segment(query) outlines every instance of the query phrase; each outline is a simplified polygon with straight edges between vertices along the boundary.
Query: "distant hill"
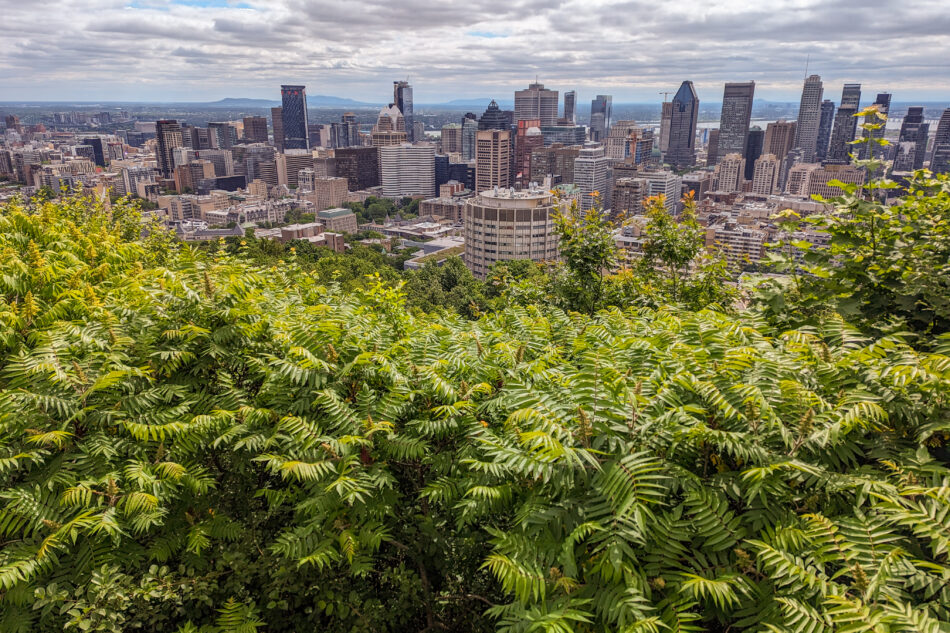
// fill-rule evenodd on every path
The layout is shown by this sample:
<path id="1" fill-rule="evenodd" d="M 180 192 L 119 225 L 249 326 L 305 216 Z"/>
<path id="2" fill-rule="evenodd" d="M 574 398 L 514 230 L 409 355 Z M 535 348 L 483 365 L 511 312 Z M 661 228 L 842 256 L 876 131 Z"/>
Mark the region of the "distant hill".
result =
<path id="1" fill-rule="evenodd" d="M 192 104 L 210 108 L 233 109 L 256 108 L 267 108 L 280 106 L 281 102 L 276 100 L 245 98 L 224 98 L 217 101 L 197 104 Z M 372 107 L 379 104 L 362 102 L 351 99 L 324 95 L 311 95 L 307 94 L 308 107 Z"/>

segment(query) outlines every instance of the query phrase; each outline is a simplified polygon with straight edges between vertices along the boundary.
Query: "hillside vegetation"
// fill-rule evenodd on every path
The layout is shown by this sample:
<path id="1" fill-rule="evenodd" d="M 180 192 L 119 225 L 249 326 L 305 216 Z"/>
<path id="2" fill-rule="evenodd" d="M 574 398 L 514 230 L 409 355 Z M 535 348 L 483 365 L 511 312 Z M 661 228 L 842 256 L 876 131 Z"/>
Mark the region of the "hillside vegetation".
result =
<path id="1" fill-rule="evenodd" d="M 827 310 L 815 323 L 779 330 L 762 316 L 670 307 L 606 308 L 585 315 L 550 305 L 509 307 L 472 320 L 453 315 L 419 316 L 407 310 L 401 287 L 375 280 L 345 291 L 286 259 L 270 266 L 225 248 L 209 254 L 155 232 L 142 239 L 136 210 L 121 203 L 109 212 L 78 200 L 0 210 L 0 631 L 310 632 L 353 631 L 664 632 L 668 631 L 937 632 L 950 630 L 950 359 L 945 338 L 911 346 L 899 331 L 868 336 Z"/>

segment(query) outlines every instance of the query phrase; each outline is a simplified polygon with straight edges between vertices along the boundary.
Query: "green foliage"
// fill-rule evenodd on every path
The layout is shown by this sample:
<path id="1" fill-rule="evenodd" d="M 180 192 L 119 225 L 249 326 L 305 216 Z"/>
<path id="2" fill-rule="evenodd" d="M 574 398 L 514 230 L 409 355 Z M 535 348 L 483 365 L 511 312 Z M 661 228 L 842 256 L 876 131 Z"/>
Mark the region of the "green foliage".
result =
<path id="1" fill-rule="evenodd" d="M 783 333 L 710 310 L 613 308 L 590 315 L 515 305 L 472 321 L 453 316 L 414 317 L 402 290 L 375 277 L 347 292 L 291 257 L 277 267 L 223 247 L 211 252 L 157 238 L 141 239 L 115 214 L 71 202 L 2 210 L 0 226 L 0 631 L 381 631 L 944 631 L 950 622 L 950 468 L 950 357 L 914 351 L 898 336 L 868 339 L 837 318 Z M 531 267 L 513 264 L 508 274 L 531 278 Z"/>
<path id="2" fill-rule="evenodd" d="M 819 323 L 827 314 L 838 313 L 873 336 L 904 330 L 919 336 L 917 345 L 924 345 L 935 336 L 950 332 L 950 177 L 919 170 L 912 178 L 903 196 L 893 206 L 882 203 L 878 194 L 899 187 L 888 180 L 874 180 L 863 188 L 838 182 L 845 194 L 828 202 L 833 205 L 829 213 L 801 218 L 787 211 L 781 217 L 783 234 L 770 257 L 775 270 L 791 275 L 791 284 L 786 287 L 775 281 L 767 282 L 760 290 L 757 303 L 772 322 L 783 327 L 797 327 Z M 796 238 L 795 233 L 807 227 L 828 234 L 828 248 L 814 248 L 806 241 Z M 874 173 L 882 173 L 886 164 L 878 158 L 856 162 Z M 867 136 L 856 142 L 869 144 L 871 149 L 888 141 Z M 861 127 L 870 131 L 884 124 L 864 122 Z M 884 118 L 869 109 L 860 116 Z"/>
<path id="3" fill-rule="evenodd" d="M 554 216 L 555 231 L 559 240 L 559 250 L 564 266 L 558 269 L 554 287 L 562 302 L 571 309 L 590 314 L 604 306 L 605 276 L 617 263 L 617 250 L 613 236 L 614 226 L 600 204 L 595 204 L 586 210 L 581 210 L 577 201 L 573 201 Z M 595 203 L 599 197 L 599 193 L 595 192 Z"/>

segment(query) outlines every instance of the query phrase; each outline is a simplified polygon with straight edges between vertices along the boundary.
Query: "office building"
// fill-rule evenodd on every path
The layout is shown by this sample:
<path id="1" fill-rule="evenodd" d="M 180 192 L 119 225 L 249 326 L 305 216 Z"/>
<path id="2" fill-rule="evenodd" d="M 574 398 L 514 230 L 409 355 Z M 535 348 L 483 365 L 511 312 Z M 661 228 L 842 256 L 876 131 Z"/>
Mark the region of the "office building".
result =
<path id="1" fill-rule="evenodd" d="M 605 153 L 608 158 L 619 160 L 623 160 L 631 155 L 631 145 L 638 136 L 640 129 L 633 120 L 622 120 L 615 123 L 610 127 L 605 140 Z"/>
<path id="2" fill-rule="evenodd" d="M 177 120 L 160 120 L 156 122 L 156 138 L 157 142 L 156 151 L 156 158 L 160 175 L 164 178 L 169 179 L 173 177 L 175 168 L 173 156 L 173 150 L 178 147 L 182 147 L 183 143 L 181 127 Z"/>
<path id="3" fill-rule="evenodd" d="M 855 115 L 857 111 L 853 106 L 842 105 L 838 109 L 835 116 L 833 130 L 824 162 L 835 164 L 846 164 L 850 162 L 850 156 L 853 147 L 850 142 L 854 140 L 854 124 L 856 120 Z"/>
<path id="4" fill-rule="evenodd" d="M 435 167 L 435 148 L 430 145 L 413 145 L 408 142 L 399 145 L 379 146 L 380 180 L 384 196 L 392 198 L 407 196 L 420 196 L 431 197 L 436 194 Z"/>
<path id="5" fill-rule="evenodd" d="M 929 133 L 929 124 L 924 121 L 924 108 L 920 106 L 911 106 L 904 118 L 901 127 L 893 165 L 893 171 L 911 171 L 923 168 Z"/>
<path id="6" fill-rule="evenodd" d="M 696 133 L 699 105 L 699 100 L 692 82 L 684 80 L 672 101 L 672 112 L 670 124 L 670 140 L 665 161 L 678 170 L 692 167 L 695 163 L 695 149 Z"/>
<path id="7" fill-rule="evenodd" d="M 755 160 L 751 189 L 752 193 L 760 195 L 772 195 L 777 186 L 780 170 L 781 161 L 773 154 L 764 154 Z"/>
<path id="8" fill-rule="evenodd" d="M 233 156 L 231 150 L 220 150 L 210 149 L 208 150 L 200 150 L 194 153 L 198 159 L 207 160 L 213 164 L 215 177 L 224 177 L 234 175 L 234 171 Z"/>
<path id="9" fill-rule="evenodd" d="M 609 208 L 607 185 L 607 176 L 609 161 L 601 144 L 590 142 L 583 147 L 574 163 L 574 183 L 578 188 L 580 194 L 579 205 L 582 210 L 586 210 L 596 206 L 604 208 Z"/>
<path id="10" fill-rule="evenodd" d="M 283 153 L 277 154 L 276 158 L 276 162 L 278 177 L 278 185 L 285 185 L 291 188 L 297 188 L 299 180 L 299 173 L 303 170 L 313 170 L 314 166 L 313 156 L 309 150 L 288 150 Z"/>
<path id="11" fill-rule="evenodd" d="M 545 178 L 550 177 L 553 185 L 569 183 L 574 183 L 574 163 L 579 154 L 581 147 L 577 145 L 567 146 L 556 144 L 533 151 L 531 157 L 531 181 L 537 183 L 545 182 Z"/>
<path id="12" fill-rule="evenodd" d="M 348 186 L 350 191 L 358 191 L 380 186 L 378 147 L 348 147 L 334 150 L 335 176 L 348 178 Z"/>
<path id="13" fill-rule="evenodd" d="M 745 168 L 745 160 L 741 153 L 730 153 L 723 158 L 717 167 L 718 183 L 717 190 L 725 192 L 735 192 L 742 191 L 743 187 Z"/>
<path id="14" fill-rule="evenodd" d="M 719 129 L 711 129 L 709 131 L 706 149 L 706 166 L 709 167 L 715 166 L 718 162 L 719 156 L 719 143 L 720 133 Z"/>
<path id="15" fill-rule="evenodd" d="M 664 199 L 664 205 L 667 210 L 672 213 L 676 211 L 679 201 L 682 189 L 682 178 L 671 172 L 664 170 L 651 170 L 647 171 L 639 172 L 637 177 L 645 180 L 648 184 L 648 196 L 651 197 L 663 195 Z"/>
<path id="16" fill-rule="evenodd" d="M 514 117 L 515 121 L 526 120 L 540 120 L 541 125 L 556 125 L 558 117 L 558 105 L 559 95 L 558 91 L 547 89 L 540 83 L 531 83 L 527 89 L 515 91 L 515 106 Z"/>
<path id="17" fill-rule="evenodd" d="M 94 163 L 98 166 L 103 167 L 107 165 L 107 159 L 105 143 L 101 137 L 86 137 L 81 139 L 82 143 L 91 147 L 93 151 L 93 157 Z"/>
<path id="18" fill-rule="evenodd" d="M 583 145 L 586 141 L 586 131 L 583 126 L 571 125 L 557 125 L 555 126 L 542 126 L 540 128 L 544 141 L 544 145 L 548 146 L 556 144 L 573 145 Z"/>
<path id="19" fill-rule="evenodd" d="M 477 118 L 474 113 L 467 113 L 462 120 L 462 159 L 466 161 L 470 161 L 475 159 L 475 146 L 476 134 L 479 128 Z"/>
<path id="20" fill-rule="evenodd" d="M 660 127 L 659 146 L 660 152 L 664 157 L 667 152 L 669 147 L 670 133 L 670 128 L 672 120 L 673 106 L 672 102 L 663 102 L 661 109 L 661 118 Z M 717 140 L 718 138 L 718 130 L 717 132 Z"/>
<path id="21" fill-rule="evenodd" d="M 550 192 L 537 188 L 527 190 L 489 189 L 466 201 L 462 214 L 465 242 L 464 262 L 476 278 L 485 280 L 494 262 L 511 260 L 556 261 L 558 257 L 558 237 L 555 231 L 554 218 L 562 204 Z"/>
<path id="22" fill-rule="evenodd" d="M 540 127 L 540 120 L 522 120 L 517 121 L 514 149 L 514 164 L 513 181 L 522 186 L 527 186 L 531 179 L 531 156 L 534 151 L 544 147 L 544 139 Z"/>
<path id="23" fill-rule="evenodd" d="M 576 91 L 571 90 L 564 93 L 564 113 L 562 118 L 565 124 L 570 125 L 574 125 L 576 122 Z"/>
<path id="24" fill-rule="evenodd" d="M 244 141 L 251 143 L 268 143 L 268 129 L 266 117 L 260 116 L 243 117 L 244 135 Z"/>
<path id="25" fill-rule="evenodd" d="M 765 133 L 763 145 L 763 154 L 772 154 L 780 161 L 784 161 L 788 153 L 793 147 L 796 134 L 796 122 L 783 119 L 768 124 Z"/>
<path id="26" fill-rule="evenodd" d="M 944 174 L 950 172 L 950 108 L 946 108 L 943 112 L 937 126 L 934 141 L 934 147 L 931 158 L 930 165 L 930 169 L 933 173 Z"/>
<path id="27" fill-rule="evenodd" d="M 843 195 L 843 191 L 839 187 L 828 184 L 833 180 L 837 180 L 847 184 L 863 185 L 865 178 L 865 169 L 849 165 L 825 165 L 809 172 L 807 188 L 805 194 L 809 197 L 816 195 L 827 198 Z"/>
<path id="28" fill-rule="evenodd" d="M 811 162 L 815 159 L 818 146 L 818 135 L 822 114 L 822 107 L 823 85 L 819 75 L 811 75 L 804 81 L 797 122 L 795 147 L 802 149 L 802 157 L 805 162 Z"/>
<path id="29" fill-rule="evenodd" d="M 479 130 L 476 135 L 476 185 L 475 192 L 479 193 L 496 188 L 506 188 L 510 186 L 511 148 L 510 131 L 504 130 Z"/>
<path id="30" fill-rule="evenodd" d="M 281 85 L 282 108 L 281 113 L 284 140 L 283 145 L 284 149 L 310 149 L 308 123 L 309 125 L 305 85 Z"/>
<path id="31" fill-rule="evenodd" d="M 272 107 L 271 112 L 274 145 L 277 151 L 283 151 L 284 147 L 284 134 L 282 108 L 280 107 Z"/>
<path id="32" fill-rule="evenodd" d="M 755 81 L 736 83 L 725 83 L 719 132 L 717 156 L 721 157 L 733 153 L 744 154 L 751 120 L 751 116 L 755 85 Z"/>
<path id="33" fill-rule="evenodd" d="M 415 132 L 413 110 L 413 95 L 412 86 L 406 81 L 393 81 L 394 96 L 393 103 L 402 115 L 404 119 L 404 130 L 407 134 L 409 142 L 413 142 L 423 140 L 422 138 L 417 138 Z"/>
<path id="34" fill-rule="evenodd" d="M 607 132 L 612 124 L 612 96 L 608 95 L 598 95 L 591 101 L 590 138 L 591 141 L 602 142 L 606 137 Z"/>
<path id="35" fill-rule="evenodd" d="M 450 123 L 442 127 L 441 134 L 441 148 L 442 152 L 447 154 L 454 153 L 462 153 L 463 148 L 462 135 L 462 126 L 457 123 Z"/>
<path id="36" fill-rule="evenodd" d="M 210 142 L 210 149 L 221 149 L 228 150 L 238 143 L 237 131 L 234 126 L 227 122 L 208 122 L 208 134 Z"/>
<path id="37" fill-rule="evenodd" d="M 617 180 L 612 188 L 611 219 L 616 220 L 643 214 L 643 201 L 649 194 L 649 183 L 641 178 L 624 177 Z"/>
<path id="38" fill-rule="evenodd" d="M 879 129 L 869 130 L 862 128 L 862 139 L 872 138 L 870 142 L 862 143 L 858 148 L 858 157 L 863 160 L 870 158 L 868 157 L 879 158 L 886 157 L 888 153 L 888 148 L 877 143 L 873 140 L 879 140 L 884 138 L 885 128 L 885 120 L 870 115 L 864 122 L 870 124 L 879 125 Z M 891 98 L 891 94 L 887 93 L 878 93 L 873 104 L 877 109 L 878 113 L 886 117 L 888 116 Z"/>
<path id="39" fill-rule="evenodd" d="M 511 130 L 514 123 L 512 111 L 502 111 L 495 100 L 492 99 L 482 116 L 478 121 L 478 130 Z"/>

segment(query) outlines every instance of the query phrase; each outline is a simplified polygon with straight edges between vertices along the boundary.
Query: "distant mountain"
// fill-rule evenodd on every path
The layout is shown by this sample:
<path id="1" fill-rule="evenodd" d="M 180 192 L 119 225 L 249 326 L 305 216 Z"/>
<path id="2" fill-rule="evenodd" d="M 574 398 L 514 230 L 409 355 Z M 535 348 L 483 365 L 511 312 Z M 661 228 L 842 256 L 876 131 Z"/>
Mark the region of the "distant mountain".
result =
<path id="1" fill-rule="evenodd" d="M 428 105 L 455 107 L 478 107 L 483 109 L 488 106 L 492 99 L 490 98 L 461 98 L 441 103 Z M 509 109 L 513 107 L 513 101 L 494 99 L 502 109 Z"/>
<path id="2" fill-rule="evenodd" d="M 281 102 L 276 100 L 245 98 L 224 98 L 217 101 L 197 104 L 192 104 L 210 108 L 233 109 L 258 108 L 267 108 L 280 106 Z M 307 94 L 308 107 L 373 107 L 379 104 L 362 102 L 351 99 L 324 95 L 311 95 Z"/>

